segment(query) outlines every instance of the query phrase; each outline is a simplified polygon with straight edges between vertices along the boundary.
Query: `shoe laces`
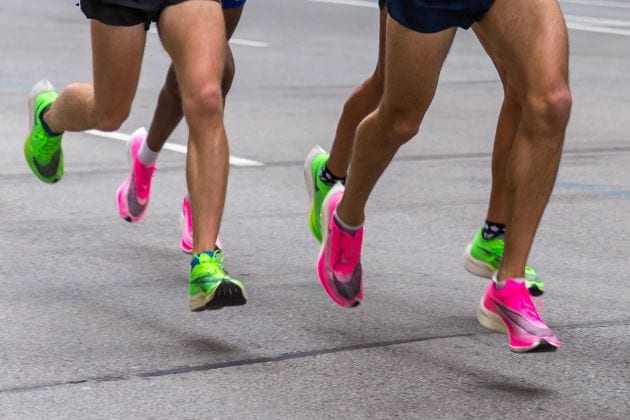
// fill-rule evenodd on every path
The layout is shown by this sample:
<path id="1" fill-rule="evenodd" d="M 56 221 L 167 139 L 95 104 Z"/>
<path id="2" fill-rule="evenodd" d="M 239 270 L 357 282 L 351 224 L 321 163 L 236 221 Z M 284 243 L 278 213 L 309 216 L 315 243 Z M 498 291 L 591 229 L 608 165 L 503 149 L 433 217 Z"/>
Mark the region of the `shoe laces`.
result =
<path id="1" fill-rule="evenodd" d="M 135 168 L 138 172 L 135 177 L 137 181 L 136 183 L 136 187 L 140 192 L 145 193 L 149 190 L 150 186 L 150 181 L 155 171 L 155 165 L 148 166 L 143 163 L 138 159 L 137 161 L 138 163 Z"/>
<path id="2" fill-rule="evenodd" d="M 333 261 L 340 262 L 344 267 L 349 265 L 353 266 L 356 265 L 358 258 L 358 254 L 355 249 L 356 248 L 353 244 L 355 237 L 352 235 L 339 229 L 339 241 L 333 241 L 331 245 L 331 251 L 334 257 Z"/>
<path id="3" fill-rule="evenodd" d="M 199 262 L 194 265 L 200 264 L 204 266 L 204 271 L 208 272 L 213 275 L 225 275 L 227 274 L 223 266 L 224 256 L 222 250 L 216 250 L 211 253 L 210 251 L 199 253 L 195 258 Z M 193 261 L 194 264 L 194 258 Z"/>
<path id="4" fill-rule="evenodd" d="M 54 137 L 46 135 L 43 131 L 39 131 L 35 133 L 35 137 L 36 141 L 33 143 L 37 152 L 42 155 L 47 159 L 50 159 L 57 150 L 58 150 L 61 139 L 60 137 Z"/>

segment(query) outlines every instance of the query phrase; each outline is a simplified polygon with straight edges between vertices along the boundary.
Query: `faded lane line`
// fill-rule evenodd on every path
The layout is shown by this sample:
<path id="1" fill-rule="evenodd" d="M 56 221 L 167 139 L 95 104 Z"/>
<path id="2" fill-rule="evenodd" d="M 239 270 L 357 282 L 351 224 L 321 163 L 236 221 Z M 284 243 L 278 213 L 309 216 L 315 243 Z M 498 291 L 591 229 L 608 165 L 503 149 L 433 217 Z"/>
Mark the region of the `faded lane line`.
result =
<path id="1" fill-rule="evenodd" d="M 496 335 L 494 332 L 484 331 L 474 331 L 476 332 L 458 333 L 410 338 L 393 339 L 385 341 L 361 343 L 351 345 L 285 353 L 274 355 L 194 365 L 175 367 L 142 372 L 125 372 L 115 375 L 94 376 L 80 379 L 61 381 L 53 381 L 37 384 L 0 388 L 0 394 L 12 393 L 31 392 L 91 382 L 105 382 L 124 381 L 136 378 L 152 378 L 225 369 L 229 368 L 274 363 L 292 360 L 307 359 L 325 355 L 396 346 L 430 341 Z M 611 328 L 629 326 L 630 319 L 620 319 L 611 321 L 594 321 L 561 325 L 552 325 L 552 328 L 559 330 Z"/>
<path id="2" fill-rule="evenodd" d="M 102 138 L 127 142 L 131 135 L 118 132 L 104 132 L 97 130 L 89 130 L 84 133 Z M 245 167 L 264 166 L 263 162 L 260 162 L 244 158 L 230 155 L 229 160 L 230 165 L 234 166 Z M 163 149 L 164 149 L 178 153 L 187 154 L 187 146 L 179 144 L 169 143 L 168 142 L 164 144 Z"/>

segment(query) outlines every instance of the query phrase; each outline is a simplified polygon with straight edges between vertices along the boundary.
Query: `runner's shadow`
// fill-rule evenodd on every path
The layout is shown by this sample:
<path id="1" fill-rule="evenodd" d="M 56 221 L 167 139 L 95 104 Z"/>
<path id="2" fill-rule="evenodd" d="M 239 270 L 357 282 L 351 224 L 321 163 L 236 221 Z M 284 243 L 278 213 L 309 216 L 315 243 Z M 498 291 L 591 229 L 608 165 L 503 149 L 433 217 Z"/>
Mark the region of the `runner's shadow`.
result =
<path id="1" fill-rule="evenodd" d="M 485 380 L 478 377 L 478 387 L 486 389 L 495 392 L 505 393 L 520 399 L 539 398 L 549 398 L 554 396 L 557 392 L 553 390 L 525 384 L 514 383 L 513 381 L 505 380 Z"/>
<path id="2" fill-rule="evenodd" d="M 240 348 L 228 342 L 216 340 L 216 339 L 201 337 L 197 337 L 195 338 L 186 338 L 180 341 L 187 347 L 196 352 L 207 354 L 222 354 L 229 353 L 236 354 L 240 353 Z"/>

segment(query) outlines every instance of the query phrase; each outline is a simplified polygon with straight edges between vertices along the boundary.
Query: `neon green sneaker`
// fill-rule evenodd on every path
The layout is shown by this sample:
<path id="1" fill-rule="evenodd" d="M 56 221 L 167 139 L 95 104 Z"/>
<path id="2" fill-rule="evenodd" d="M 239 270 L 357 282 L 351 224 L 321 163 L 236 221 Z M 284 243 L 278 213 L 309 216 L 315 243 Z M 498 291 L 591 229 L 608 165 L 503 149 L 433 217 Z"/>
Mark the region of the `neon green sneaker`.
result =
<path id="1" fill-rule="evenodd" d="M 42 80 L 33 87 L 29 96 L 29 116 L 31 132 L 24 145 L 24 154 L 27 162 L 30 168 L 37 178 L 46 183 L 54 183 L 58 181 L 62 178 L 64 172 L 63 153 L 61 146 L 62 135 L 54 136 L 49 135 L 45 130 L 39 117 L 41 112 L 55 101 L 58 95 L 53 86 L 48 80 Z"/>
<path id="2" fill-rule="evenodd" d="M 321 221 L 321 207 L 325 197 L 332 187 L 321 180 L 319 174 L 324 167 L 330 155 L 319 146 L 315 146 L 309 153 L 304 164 L 304 176 L 307 189 L 311 203 L 311 208 L 309 218 L 309 223 L 312 234 L 320 243 L 322 242 Z"/>
<path id="3" fill-rule="evenodd" d="M 247 295 L 244 285 L 238 280 L 231 278 L 227 273 L 223 267 L 223 252 L 219 249 L 214 252 L 210 251 L 205 251 L 194 256 L 191 263 L 191 268 L 189 278 L 189 310 L 194 311 L 213 310 L 220 309 L 226 306 L 236 306 L 245 304 L 247 301 Z"/>
<path id="4" fill-rule="evenodd" d="M 484 240 L 481 228 L 476 234 L 472 241 L 467 247 L 464 254 L 464 267 L 471 273 L 480 277 L 491 278 L 494 273 L 499 270 L 501 264 L 503 259 L 504 241 L 503 237 L 498 237 L 488 240 Z M 526 267 L 525 272 L 526 285 L 530 292 L 534 296 L 541 296 L 544 292 L 544 284 L 532 267 Z"/>

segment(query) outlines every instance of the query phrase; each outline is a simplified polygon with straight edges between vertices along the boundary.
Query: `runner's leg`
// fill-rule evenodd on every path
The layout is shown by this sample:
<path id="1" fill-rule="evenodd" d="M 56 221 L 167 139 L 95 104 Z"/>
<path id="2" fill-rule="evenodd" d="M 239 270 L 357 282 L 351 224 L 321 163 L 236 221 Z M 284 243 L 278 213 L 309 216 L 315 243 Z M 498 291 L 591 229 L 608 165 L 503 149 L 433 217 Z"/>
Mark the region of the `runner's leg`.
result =
<path id="1" fill-rule="evenodd" d="M 71 84 L 64 90 L 46 113 L 44 119 L 52 131 L 59 133 L 66 131 L 81 131 L 94 128 L 106 131 L 117 130 L 129 114 L 138 83 L 146 35 L 143 24 L 127 27 L 106 25 L 96 20 L 91 20 L 91 29 L 94 84 L 77 83 Z"/>
<path id="2" fill-rule="evenodd" d="M 161 90 L 158 101 L 146 140 L 149 149 L 155 152 L 160 151 L 164 144 L 175 129 L 183 117 L 182 105 L 180 93 L 174 68 L 172 63 L 168 71 L 164 85 Z M 226 48 L 225 68 L 224 68 L 221 87 L 224 101 L 231 87 L 235 72 L 235 64 L 229 43 Z M 228 41 L 236 29 L 242 13 L 243 7 L 222 10 L 225 20 L 225 28 Z"/>
<path id="3" fill-rule="evenodd" d="M 568 85 L 568 40 L 565 22 L 557 2 L 545 0 L 497 0 L 479 24 L 487 36 L 489 44 L 504 65 L 513 82 L 522 106 L 522 117 L 516 133 L 508 165 L 508 189 L 510 200 L 507 223 L 509 227 L 503 261 L 499 274 L 499 280 L 523 277 L 526 264 L 536 231 L 554 185 L 560 160 L 565 131 L 571 109 L 571 97 Z"/>
<path id="4" fill-rule="evenodd" d="M 166 8 L 162 13 L 158 26 L 161 40 L 173 63 L 177 75 L 182 98 L 182 107 L 189 129 L 187 164 L 188 189 L 191 200 L 193 219 L 194 254 L 209 250 L 214 250 L 223 210 L 227 185 L 228 167 L 228 145 L 223 123 L 223 105 L 221 87 L 221 81 L 224 65 L 226 42 L 224 22 L 220 4 L 213 1 L 191 0 Z"/>
<path id="5" fill-rule="evenodd" d="M 377 181 L 401 145 L 415 136 L 435 93 L 440 71 L 455 34 L 455 27 L 441 32 L 429 34 L 418 33 L 404 27 L 389 17 L 387 23 L 387 36 L 385 60 L 385 82 L 383 98 L 378 108 L 361 123 L 358 128 L 344 196 L 337 209 L 338 217 L 345 223 L 352 226 L 358 226 L 363 223 L 365 206 L 371 192 Z"/>
<path id="6" fill-rule="evenodd" d="M 386 23 L 387 19 L 387 12 L 384 7 L 380 12 L 378 60 L 373 74 L 358 87 L 354 91 L 345 103 L 337 128 L 336 134 L 326 166 L 336 176 L 342 178 L 346 176 L 351 157 L 356 131 L 359 124 L 366 116 L 376 109 L 381 99 L 383 91 Z"/>

